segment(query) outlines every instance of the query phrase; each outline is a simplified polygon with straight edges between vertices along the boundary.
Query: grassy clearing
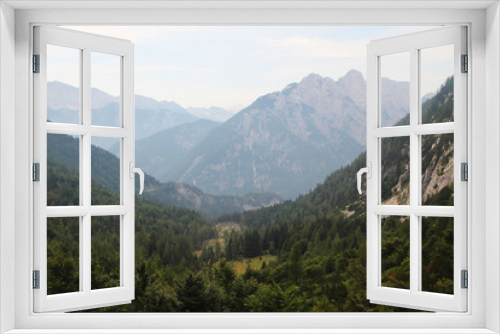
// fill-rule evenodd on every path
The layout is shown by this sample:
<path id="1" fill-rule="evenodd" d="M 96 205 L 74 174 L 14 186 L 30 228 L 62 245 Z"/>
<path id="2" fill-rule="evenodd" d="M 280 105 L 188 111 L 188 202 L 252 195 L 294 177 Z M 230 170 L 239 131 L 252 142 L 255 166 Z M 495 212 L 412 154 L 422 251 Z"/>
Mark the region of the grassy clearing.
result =
<path id="1" fill-rule="evenodd" d="M 216 225 L 220 235 L 222 236 L 225 232 L 230 233 L 231 231 L 240 232 L 243 230 L 243 226 L 241 223 L 237 223 L 232 221 L 228 221 L 224 222 L 221 222 Z"/>
<path id="2" fill-rule="evenodd" d="M 203 247 L 207 247 L 211 246 L 215 248 L 217 241 L 219 242 L 219 243 L 223 250 L 225 246 L 225 242 L 223 238 L 219 238 L 217 239 L 210 239 L 204 242 L 204 243 Z"/>
<path id="3" fill-rule="evenodd" d="M 220 245 L 223 252 L 225 249 L 225 241 L 223 237 L 225 233 L 229 233 L 232 231 L 238 232 L 242 230 L 242 224 L 230 221 L 219 223 L 217 225 L 218 234 L 218 238 L 211 239 L 205 240 L 201 248 L 193 253 L 198 257 L 200 257 L 203 248 L 207 248 L 207 247 L 211 246 L 215 249 L 217 241 Z"/>
<path id="4" fill-rule="evenodd" d="M 200 257 L 203 247 L 204 248 L 211 246 L 215 249 L 217 241 L 218 241 L 221 247 L 221 250 L 224 251 L 225 249 L 225 242 L 224 238 L 218 238 L 216 239 L 210 239 L 206 240 L 203 244 L 202 249 L 199 250 L 197 250 L 193 253 L 195 253 L 197 257 Z"/>
<path id="5" fill-rule="evenodd" d="M 248 266 L 253 269 L 260 270 L 262 266 L 262 262 L 266 262 L 266 265 L 273 261 L 277 261 L 277 256 L 271 255 L 264 255 L 261 257 L 246 258 L 241 261 L 233 261 L 229 263 L 232 264 L 233 268 L 238 275 L 240 275 L 244 274 Z"/>

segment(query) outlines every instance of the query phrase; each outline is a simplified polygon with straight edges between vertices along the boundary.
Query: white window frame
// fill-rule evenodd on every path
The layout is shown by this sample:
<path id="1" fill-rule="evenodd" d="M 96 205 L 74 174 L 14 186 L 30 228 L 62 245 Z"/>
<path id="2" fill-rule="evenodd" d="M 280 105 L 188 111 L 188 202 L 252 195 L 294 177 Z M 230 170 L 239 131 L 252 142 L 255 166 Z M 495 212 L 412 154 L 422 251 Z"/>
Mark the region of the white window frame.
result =
<path id="1" fill-rule="evenodd" d="M 54 6 L 55 2 L 11 2 L 0 4 L 0 24 L 15 31 L 15 62 L 0 54 L 0 64 L 2 71 L 15 64 L 15 75 L 10 71 L 11 78 L 0 78 L 5 85 L 0 86 L 1 101 L 8 106 L 15 106 L 15 119 L 2 108 L 0 116 L 15 127 L 15 135 L 0 131 L 2 156 L 15 158 L 15 227 L 3 220 L 1 228 L 11 234 L 1 236 L 2 246 L 8 249 L 0 249 L 2 271 L 0 315 L 7 319 L 10 314 L 15 316 L 4 329 L 16 329 L 15 333 L 36 333 L 38 329 L 64 329 L 59 332 L 70 333 L 82 328 L 94 333 L 125 329 L 131 334 L 135 328 L 165 329 L 160 332 L 187 332 L 176 329 L 184 328 L 199 332 L 205 329 L 215 332 L 249 332 L 243 328 L 254 328 L 256 332 L 282 332 L 282 328 L 297 329 L 293 332 L 340 332 L 347 328 L 352 333 L 393 333 L 416 332 L 410 328 L 419 328 L 422 333 L 462 332 L 467 333 L 491 333 L 500 331 L 500 300 L 499 293 L 500 263 L 499 258 L 500 230 L 497 223 L 500 218 L 500 178 L 498 174 L 500 137 L 498 131 L 500 120 L 497 111 L 500 107 L 499 91 L 500 15 L 497 2 L 452 2 L 442 1 L 389 4 L 383 1 L 359 2 L 283 2 L 226 4 L 210 1 L 200 4 L 194 3 L 181 5 L 177 3 L 165 4 L 163 9 L 147 9 L 151 2 L 134 5 L 145 10 L 128 9 L 102 10 L 104 6 L 117 6 L 111 2 L 80 2 L 74 5 L 81 9 L 48 10 L 39 8 Z M 32 140 L 32 79 L 29 71 L 32 40 L 31 29 L 34 24 L 117 25 L 150 24 L 187 25 L 253 25 L 315 25 L 405 25 L 464 24 L 469 27 L 469 46 L 470 68 L 468 101 L 469 107 L 468 131 L 472 134 L 469 143 L 471 183 L 469 187 L 469 220 L 474 227 L 467 230 L 472 239 L 468 247 L 469 287 L 468 291 L 469 309 L 464 314 L 446 313 L 371 314 L 349 313 L 327 314 L 211 314 L 207 315 L 177 314 L 34 314 L 31 285 L 32 260 L 30 256 L 32 241 L 32 185 L 29 177 L 31 168 Z M 13 42 L 8 30 L 2 29 L 0 33 L 1 51 L 13 53 Z M 7 180 L 11 166 L 3 159 L 0 166 L 0 179 Z M 13 89 L 6 84 L 15 80 L 15 101 L 5 95 Z M 10 18 L 13 12 L 9 5 L 33 9 L 15 11 L 15 25 Z M 15 139 L 15 150 L 9 148 L 4 138 Z M 3 210 L 8 202 L 2 197 L 0 204 Z M 11 286 L 4 286 L 9 282 L 15 285 L 15 292 L 10 292 Z M 15 238 L 15 246 L 7 241 L 8 237 Z M 7 304 L 15 305 L 14 312 L 8 310 Z M 72 6 L 58 1 L 55 6 Z M 492 173 L 486 182 L 486 172 Z M 163 6 L 156 2 L 153 6 Z"/>
<path id="2" fill-rule="evenodd" d="M 34 31 L 34 53 L 39 56 L 39 73 L 33 74 L 34 92 L 34 162 L 40 164 L 39 181 L 33 184 L 34 200 L 34 270 L 39 270 L 39 289 L 34 289 L 34 312 L 71 311 L 128 303 L 134 298 L 135 287 L 134 260 L 135 238 L 135 212 L 134 179 L 129 176 L 134 162 L 135 151 L 134 102 L 134 45 L 129 41 L 48 26 L 35 26 Z M 78 124 L 47 123 L 47 45 L 54 45 L 79 50 L 79 70 L 81 74 L 79 79 L 80 103 Z M 79 291 L 61 294 L 47 295 L 47 219 L 54 217 L 79 217 Z M 60 134 L 80 136 L 79 157 L 79 180 L 80 200 L 79 205 L 69 206 L 47 206 L 47 134 Z M 91 118 L 91 52 L 97 52 L 120 57 L 120 94 L 119 127 L 92 126 Z M 98 216 L 119 216 L 120 264 L 120 287 L 91 290 L 91 219 Z M 91 205 L 91 144 L 92 136 L 115 138 L 120 139 L 120 203 L 116 205 Z"/>
<path id="3" fill-rule="evenodd" d="M 467 105 L 467 73 L 461 72 L 461 55 L 467 55 L 466 27 L 460 26 L 452 26 L 372 41 L 368 46 L 367 57 L 368 68 L 367 81 L 367 160 L 371 176 L 367 180 L 367 298 L 374 303 L 386 305 L 400 306 L 432 311 L 434 310 L 464 312 L 467 308 L 467 290 L 461 287 L 461 270 L 467 270 L 467 182 L 461 181 L 460 165 L 467 162 L 467 129 L 466 125 Z M 454 122 L 430 124 L 422 124 L 422 109 L 420 85 L 421 80 L 420 59 L 422 50 L 445 45 L 453 45 L 454 105 Z M 421 228 L 423 216 L 440 217 L 452 217 L 454 222 L 453 294 L 434 293 L 422 291 L 422 236 Z M 454 206 L 424 206 L 421 202 L 421 162 L 422 154 L 421 141 L 422 135 L 445 134 L 454 134 Z M 381 57 L 403 52 L 409 53 L 410 85 L 410 106 L 409 125 L 382 127 L 381 112 Z M 383 215 L 408 216 L 410 223 L 409 248 L 410 254 L 409 290 L 381 286 L 382 257 L 382 219 Z M 381 199 L 381 191 L 382 142 L 383 138 L 393 138 L 402 136 L 409 138 L 410 144 L 410 205 L 383 205 Z"/>

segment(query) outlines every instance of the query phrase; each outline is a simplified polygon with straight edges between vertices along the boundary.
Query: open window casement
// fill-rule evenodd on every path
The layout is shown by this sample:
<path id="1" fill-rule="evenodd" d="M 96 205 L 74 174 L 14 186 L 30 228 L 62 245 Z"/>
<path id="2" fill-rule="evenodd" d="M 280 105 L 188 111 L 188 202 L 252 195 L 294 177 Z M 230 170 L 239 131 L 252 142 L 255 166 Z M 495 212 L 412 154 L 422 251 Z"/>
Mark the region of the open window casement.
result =
<path id="1" fill-rule="evenodd" d="M 463 312 L 467 310 L 466 272 L 467 268 L 467 183 L 465 178 L 467 158 L 467 131 L 466 120 L 467 98 L 466 76 L 467 68 L 466 27 L 449 27 L 374 41 L 368 45 L 367 99 L 367 168 L 359 172 L 367 172 L 367 298 L 373 303 L 432 311 L 448 311 Z M 398 81 L 409 81 L 409 114 L 395 124 L 389 122 L 384 110 L 384 96 L 393 93 L 388 76 Z M 439 76 L 447 65 L 449 69 L 449 77 Z M 442 84 L 436 86 L 429 85 L 433 80 Z M 436 91 L 428 91 L 429 87 L 438 87 Z"/>
<path id="2" fill-rule="evenodd" d="M 34 27 L 33 81 L 34 103 L 34 251 L 33 286 L 35 312 L 62 312 L 129 303 L 134 299 L 134 198 L 134 133 L 133 44 L 127 41 L 52 27 Z M 107 104 L 108 108 L 98 110 L 115 116 L 94 114 L 93 106 L 101 103 L 98 90 L 90 89 L 100 82 L 114 86 L 119 97 Z M 105 142 L 116 143 L 118 162 L 105 171 L 93 168 L 92 159 L 106 159 L 108 153 L 100 148 Z M 93 278 L 93 271 L 105 272 L 109 280 L 96 282 Z M 103 245 L 93 241 L 92 236 L 104 232 L 108 243 Z M 58 104 L 62 113 L 49 112 L 49 102 Z M 93 181 L 99 178 L 106 181 L 114 193 Z M 63 277 L 72 277 L 71 281 L 62 281 Z M 102 193 L 110 194 L 103 200 Z"/>

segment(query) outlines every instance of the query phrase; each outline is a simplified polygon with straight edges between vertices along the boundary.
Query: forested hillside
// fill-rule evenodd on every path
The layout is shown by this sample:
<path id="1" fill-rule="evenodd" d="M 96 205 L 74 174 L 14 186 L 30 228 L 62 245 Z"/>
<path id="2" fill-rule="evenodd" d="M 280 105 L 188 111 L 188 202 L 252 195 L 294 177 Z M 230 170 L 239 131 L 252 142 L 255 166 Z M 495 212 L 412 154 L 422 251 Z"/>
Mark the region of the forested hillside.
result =
<path id="1" fill-rule="evenodd" d="M 365 196 L 356 192 L 356 172 L 365 165 L 366 155 L 362 154 L 350 164 L 334 172 L 313 190 L 294 201 L 289 201 L 267 208 L 222 216 L 210 222 L 194 212 L 138 198 L 136 206 L 136 298 L 131 304 L 102 309 L 96 311 L 181 312 L 328 312 L 396 311 L 394 308 L 372 304 L 366 299 L 366 211 Z M 423 290 L 453 294 L 453 219 L 424 217 L 422 226 Z M 453 140 L 442 136 L 428 136 L 423 142 L 423 198 L 426 205 L 449 205 L 453 200 L 453 179 L 448 177 L 453 164 Z M 382 285 L 407 289 L 409 285 L 409 222 L 407 217 L 383 217 L 382 230 Z M 78 282 L 71 273 L 78 273 L 75 257 L 78 248 L 72 238 L 78 230 L 62 229 L 58 221 L 49 230 L 49 264 L 58 285 L 50 287 L 51 292 L 71 291 Z M 385 201 L 402 203 L 406 198 L 402 194 L 408 185 L 408 146 L 391 138 L 385 147 L 383 174 Z M 97 288 L 116 284 L 116 277 L 111 270 L 113 247 L 112 230 L 108 229 L 94 235 L 92 241 L 101 252 L 92 270 Z M 425 102 L 423 118 L 439 122 L 452 119 L 453 79 L 449 78 L 437 95 Z M 51 163 L 55 166 L 52 178 L 57 184 L 75 184 L 77 173 L 73 168 L 54 159 Z M 103 187 L 98 180 L 93 180 L 100 195 L 111 200 L 116 194 L 112 189 Z M 72 194 L 62 194 L 54 190 L 49 199 Z"/>
<path id="2" fill-rule="evenodd" d="M 217 233 L 215 226 L 193 211 L 156 202 L 140 197 L 136 197 L 135 237 L 136 241 L 136 261 L 139 270 L 149 261 L 157 259 L 162 266 L 176 267 L 181 271 L 185 268 L 196 267 L 198 260 L 194 254 L 195 250 L 200 248 L 205 240 L 216 237 Z M 78 235 L 79 225 L 68 223 L 68 218 L 50 218 L 48 222 L 48 268 L 49 272 L 48 289 L 49 294 L 73 291 L 78 291 Z M 116 254 L 119 249 L 112 244 L 119 233 L 119 228 L 111 227 L 113 221 L 112 217 L 106 217 L 98 224 L 92 224 L 92 248 L 98 247 L 98 252 L 93 251 L 92 274 L 99 284 L 93 284 L 93 288 L 101 288 L 109 286 L 108 278 L 119 281 L 119 263 L 116 259 Z M 72 168 L 50 157 L 49 179 L 56 184 L 49 185 L 48 198 L 48 203 L 56 203 L 62 198 L 74 204 L 78 203 L 78 192 L 67 192 L 78 183 L 78 173 Z M 111 189 L 101 186 L 97 181 L 93 180 L 92 196 L 98 196 L 102 203 L 112 203 L 117 201 L 118 193 Z"/>
<path id="3" fill-rule="evenodd" d="M 154 201 L 170 205 L 194 210 L 206 217 L 213 218 L 231 212 L 241 212 L 269 206 L 279 203 L 283 200 L 273 193 L 255 193 L 242 196 L 221 196 L 206 194 L 196 187 L 185 184 L 173 182 L 160 182 L 145 172 L 145 186 L 144 197 Z M 47 134 L 48 173 L 48 191 L 54 193 L 47 205 L 75 205 L 79 202 L 78 193 L 79 189 L 78 178 L 74 180 L 74 184 L 68 184 L 69 180 L 61 180 L 51 174 L 56 167 L 51 166 L 54 161 L 61 162 L 64 172 L 78 176 L 79 160 L 79 140 L 71 136 L 56 134 Z M 118 204 L 117 200 L 110 202 L 111 199 L 101 196 L 101 191 L 93 188 L 100 186 L 117 192 L 119 188 L 120 163 L 119 159 L 108 151 L 92 145 L 91 156 L 92 189 L 93 193 L 92 200 L 93 205 L 99 205 Z M 138 189 L 138 177 L 136 177 L 136 189 Z"/>

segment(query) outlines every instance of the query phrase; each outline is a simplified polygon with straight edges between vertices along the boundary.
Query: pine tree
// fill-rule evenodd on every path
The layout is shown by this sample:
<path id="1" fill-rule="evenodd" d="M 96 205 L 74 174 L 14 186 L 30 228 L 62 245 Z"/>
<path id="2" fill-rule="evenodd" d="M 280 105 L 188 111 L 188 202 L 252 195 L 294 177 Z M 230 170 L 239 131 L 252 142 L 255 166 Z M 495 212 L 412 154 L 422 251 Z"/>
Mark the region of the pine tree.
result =
<path id="1" fill-rule="evenodd" d="M 289 265 L 289 272 L 290 278 L 295 284 L 300 285 L 303 275 L 303 266 L 302 261 L 301 246 L 299 242 L 298 242 L 293 245 L 290 253 L 288 267 Z"/>

